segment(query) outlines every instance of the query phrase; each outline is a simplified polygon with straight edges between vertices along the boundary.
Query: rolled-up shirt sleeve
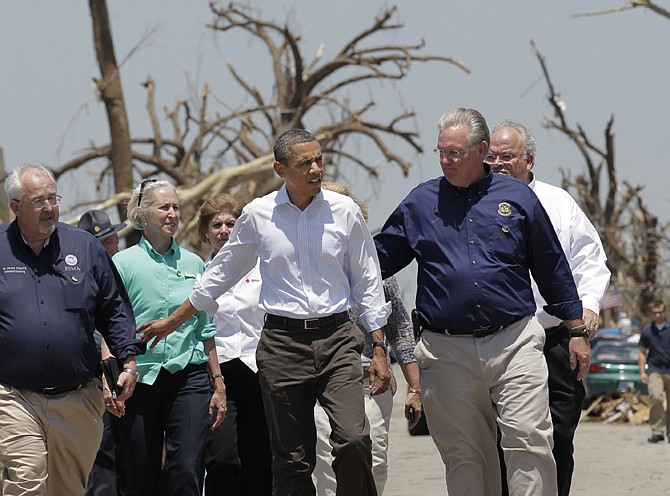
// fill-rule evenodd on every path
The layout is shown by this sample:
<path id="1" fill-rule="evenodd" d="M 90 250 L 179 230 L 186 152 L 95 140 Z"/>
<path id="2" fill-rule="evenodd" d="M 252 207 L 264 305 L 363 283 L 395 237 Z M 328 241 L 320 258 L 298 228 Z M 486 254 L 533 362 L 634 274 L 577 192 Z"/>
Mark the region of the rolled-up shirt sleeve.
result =
<path id="1" fill-rule="evenodd" d="M 350 232 L 347 256 L 347 269 L 351 279 L 351 291 L 354 304 L 359 306 L 361 313 L 359 317 L 359 323 L 368 333 L 385 326 L 392 309 L 391 302 L 385 301 L 380 267 L 374 242 L 361 214 L 357 213 L 352 223 Z"/>

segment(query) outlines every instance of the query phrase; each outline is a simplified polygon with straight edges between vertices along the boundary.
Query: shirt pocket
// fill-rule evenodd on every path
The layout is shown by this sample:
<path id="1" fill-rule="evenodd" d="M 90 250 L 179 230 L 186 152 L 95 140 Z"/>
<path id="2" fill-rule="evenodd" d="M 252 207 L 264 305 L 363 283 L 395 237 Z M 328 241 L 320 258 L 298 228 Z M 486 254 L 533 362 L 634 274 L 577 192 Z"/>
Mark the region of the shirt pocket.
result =
<path id="1" fill-rule="evenodd" d="M 527 235 L 524 223 L 521 217 L 516 215 L 511 215 L 506 217 L 495 218 L 491 223 L 488 239 L 489 244 L 488 249 L 498 261 L 502 261 L 506 263 L 512 263 L 517 260 L 526 258 L 527 254 L 527 248 L 525 240 Z"/>

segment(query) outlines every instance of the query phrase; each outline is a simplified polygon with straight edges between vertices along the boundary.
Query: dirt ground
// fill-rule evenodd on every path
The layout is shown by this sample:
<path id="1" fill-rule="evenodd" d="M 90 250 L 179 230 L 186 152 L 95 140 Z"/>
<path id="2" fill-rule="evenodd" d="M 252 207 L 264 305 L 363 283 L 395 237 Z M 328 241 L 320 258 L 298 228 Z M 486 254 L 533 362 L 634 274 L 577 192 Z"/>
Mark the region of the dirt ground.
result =
<path id="1" fill-rule="evenodd" d="M 647 425 L 636 426 L 628 424 L 607 424 L 592 422 L 581 422 L 577 432 L 575 446 L 575 456 L 576 464 L 571 494 L 575 496 L 612 496 L 637 495 L 654 496 L 670 494 L 670 443 L 649 444 L 646 440 L 651 433 Z M 430 496 L 446 494 L 443 465 L 430 436 L 409 436 L 406 421 L 402 416 L 402 406 L 404 385 L 399 369 L 394 367 L 394 373 L 399 379 L 399 394 L 396 394 L 390 435 L 389 476 L 384 496 Z"/>

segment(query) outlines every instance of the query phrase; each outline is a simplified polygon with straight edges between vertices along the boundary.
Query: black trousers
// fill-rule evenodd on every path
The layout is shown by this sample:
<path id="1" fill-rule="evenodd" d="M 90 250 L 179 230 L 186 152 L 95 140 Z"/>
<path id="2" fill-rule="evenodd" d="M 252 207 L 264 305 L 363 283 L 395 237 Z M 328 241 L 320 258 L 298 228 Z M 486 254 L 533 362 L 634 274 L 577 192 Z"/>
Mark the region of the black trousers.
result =
<path id="1" fill-rule="evenodd" d="M 569 496 L 574 468 L 574 436 L 580 417 L 585 395 L 585 390 L 582 382 L 576 379 L 577 371 L 570 369 L 570 362 L 569 345 L 570 337 L 566 325 L 562 325 L 547 329 L 547 337 L 544 349 L 544 353 L 549 372 L 548 388 L 549 392 L 549 403 L 553 426 L 554 447 L 552 452 L 557 466 L 558 496 Z M 506 469 L 502 455 L 502 450 L 499 448 L 503 481 L 503 496 L 508 494 L 506 482 Z"/>
<path id="2" fill-rule="evenodd" d="M 153 385 L 137 383 L 133 396 L 126 402 L 126 413 L 123 417 L 114 419 L 118 428 L 116 463 L 120 495 L 126 496 L 202 496 L 205 467 L 204 459 L 209 417 L 208 412 L 211 396 L 206 364 L 188 364 L 184 369 L 171 373 L 162 368 Z"/>
<path id="3" fill-rule="evenodd" d="M 260 382 L 270 433 L 273 456 L 273 472 L 275 496 L 311 496 L 316 493 L 311 477 L 316 461 L 316 430 L 314 418 L 314 407 L 317 399 L 329 417 L 332 430 L 330 438 L 334 457 L 333 467 L 337 482 L 337 496 L 378 496 L 371 469 L 372 460 L 369 427 L 364 407 L 363 373 L 360 356 L 365 340 L 360 330 L 349 320 L 318 329 L 308 330 L 294 328 L 280 329 L 265 326 L 257 350 Z"/>
<path id="4" fill-rule="evenodd" d="M 117 476 L 115 466 L 115 452 L 117 433 L 113 415 L 106 411 L 103 415 L 103 434 L 101 444 L 96 456 L 94 464 L 90 474 L 86 491 L 84 496 L 115 496 L 118 494 L 117 487 Z"/>
<path id="5" fill-rule="evenodd" d="M 222 424 L 214 431 L 209 431 L 207 440 L 205 492 L 205 496 L 272 496 L 272 454 L 258 376 L 238 358 L 220 364 L 221 372 L 224 376 L 227 400 L 227 414 Z"/>

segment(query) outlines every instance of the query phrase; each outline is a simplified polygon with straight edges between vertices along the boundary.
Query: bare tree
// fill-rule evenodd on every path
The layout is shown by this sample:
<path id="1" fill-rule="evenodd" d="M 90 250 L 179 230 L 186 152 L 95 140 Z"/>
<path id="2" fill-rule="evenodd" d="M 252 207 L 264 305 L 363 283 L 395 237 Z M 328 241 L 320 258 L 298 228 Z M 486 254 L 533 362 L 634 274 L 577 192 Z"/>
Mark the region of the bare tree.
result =
<path id="1" fill-rule="evenodd" d="M 643 188 L 618 179 L 615 158 L 614 116 L 610 117 L 604 129 L 604 142 L 601 146 L 590 139 L 581 125 L 568 123 L 559 91 L 555 89 L 550 77 L 545 59 L 531 40 L 531 45 L 540 64 L 549 90 L 548 100 L 553 110 L 553 117 L 545 116 L 543 126 L 559 131 L 575 145 L 584 159 L 586 170 L 572 179 L 566 171 L 562 169 L 563 187 L 575 192 L 576 199 L 599 232 L 608 258 L 608 265 L 612 273 L 612 284 L 621 295 L 624 305 L 637 317 L 647 318 L 647 306 L 654 299 L 660 297 L 666 285 L 668 274 L 662 271 L 660 254 L 669 247 L 667 233 L 670 223 L 661 226 L 657 217 L 651 214 L 641 195 Z M 605 184 L 600 181 L 603 171 L 606 176 Z"/>
<path id="2" fill-rule="evenodd" d="M 111 28 L 106 0 L 89 0 L 89 6 L 92 20 L 95 50 L 102 78 L 95 80 L 101 99 L 105 105 L 110 131 L 112 146 L 110 147 L 108 155 L 117 191 L 131 190 L 132 184 L 132 161 L 130 134 L 118 67 L 114 50 Z M 118 210 L 121 218 L 125 218 L 125 204 L 119 203 Z"/>
<path id="3" fill-rule="evenodd" d="M 648 0 L 632 0 L 624 3 L 616 7 L 599 11 L 595 11 L 578 14 L 576 14 L 572 17 L 581 17 L 603 15 L 616 13 L 637 8 L 641 8 L 649 10 L 665 18 L 670 20 L 670 11 L 667 10 Z"/>
<path id="4" fill-rule="evenodd" d="M 386 162 L 395 164 L 407 175 L 411 163 L 406 154 L 423 152 L 413 123 L 414 111 L 401 109 L 391 119 L 375 120 L 373 114 L 377 104 L 372 96 L 360 103 L 360 95 L 373 94 L 368 85 L 404 79 L 414 62 L 447 62 L 469 73 L 463 64 L 449 57 L 422 54 L 424 42 L 412 44 L 384 43 L 382 36 L 402 30 L 403 24 L 396 21 L 396 7 L 384 8 L 368 27 L 348 40 L 332 58 L 325 57 L 323 47 L 311 58 L 304 53 L 300 35 L 290 25 L 262 19 L 262 14 L 245 5 L 233 3 L 224 6 L 210 3 L 213 20 L 208 28 L 223 36 L 232 31 L 241 32 L 261 42 L 267 53 L 268 77 L 272 79 L 272 90 L 265 94 L 229 61 L 225 63 L 233 79 L 248 97 L 250 105 L 238 106 L 224 104 L 207 83 L 193 100 L 184 98 L 163 109 L 163 119 L 159 116 L 155 99 L 156 82 L 149 76 L 144 83 L 147 93 L 147 108 L 152 130 L 151 136 L 129 136 L 105 0 L 90 0 L 96 50 L 103 78 L 96 82 L 101 98 L 105 102 L 111 133 L 110 143 L 93 146 L 59 168 L 59 173 L 78 169 L 101 158 L 108 161 L 103 174 L 113 173 L 117 195 L 100 206 L 107 207 L 121 202 L 131 187 L 132 175 L 143 177 L 161 174 L 179 185 L 185 224 L 180 240 L 192 230 L 197 206 L 208 196 L 223 191 L 233 191 L 250 199 L 276 189 L 280 185 L 272 170 L 272 142 L 284 130 L 309 124 L 322 145 L 329 180 L 337 179 L 344 167 L 360 167 L 372 178 L 377 176 L 377 168 L 350 152 L 350 140 L 367 140 Z M 189 238 L 197 250 L 197 235 Z M 166 120 L 169 125 L 166 131 L 160 125 Z"/>

